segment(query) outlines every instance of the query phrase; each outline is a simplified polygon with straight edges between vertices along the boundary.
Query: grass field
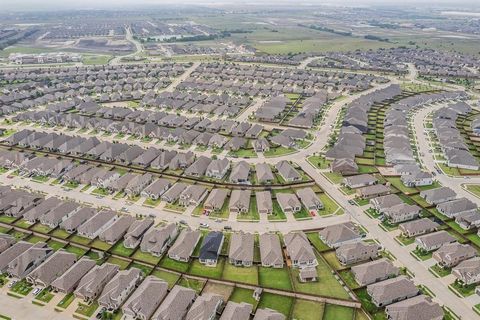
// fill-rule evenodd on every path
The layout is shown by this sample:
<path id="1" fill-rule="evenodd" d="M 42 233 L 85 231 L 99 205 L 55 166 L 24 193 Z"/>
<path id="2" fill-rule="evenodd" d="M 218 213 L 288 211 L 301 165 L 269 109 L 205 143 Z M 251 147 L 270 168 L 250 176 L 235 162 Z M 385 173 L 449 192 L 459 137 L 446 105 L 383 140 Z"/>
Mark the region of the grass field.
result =
<path id="1" fill-rule="evenodd" d="M 118 258 L 112 256 L 105 262 L 115 264 L 119 266 L 121 271 L 127 268 L 129 264 L 129 261 L 128 261 Z"/>
<path id="2" fill-rule="evenodd" d="M 140 251 L 142 250 L 137 250 L 133 256 L 134 259 L 151 264 L 156 265 L 160 261 L 160 257 L 158 257 L 154 256 L 149 253 L 145 252 Z"/>
<path id="3" fill-rule="evenodd" d="M 258 285 L 258 271 L 256 266 L 248 267 L 236 267 L 229 263 L 225 263 L 225 266 L 223 270 L 222 279 L 226 280 L 244 283 L 254 285 Z"/>
<path id="4" fill-rule="evenodd" d="M 299 299 L 297 299 L 294 304 L 292 314 L 292 319 L 303 320 L 322 320 L 324 312 L 324 304 L 317 302 Z M 316 312 L 312 312 L 313 309 Z"/>
<path id="5" fill-rule="evenodd" d="M 174 260 L 170 259 L 168 256 L 164 256 L 161 261 L 159 265 L 164 268 L 167 269 L 176 271 L 181 272 L 187 272 L 189 267 L 189 263 L 181 262 Z"/>
<path id="6" fill-rule="evenodd" d="M 72 293 L 70 293 L 66 295 L 65 296 L 57 305 L 59 307 L 65 309 L 72 303 L 75 298 L 74 294 Z"/>
<path id="7" fill-rule="evenodd" d="M 136 250 L 134 249 L 126 248 L 123 243 L 123 241 L 121 241 L 114 246 L 112 247 L 111 252 L 118 255 L 128 257 Z"/>
<path id="8" fill-rule="evenodd" d="M 328 304 L 325 306 L 323 320 L 338 320 L 340 319 L 344 320 L 348 320 L 353 319 L 354 315 L 354 309 L 352 308 L 336 305 Z"/>
<path id="9" fill-rule="evenodd" d="M 258 308 L 269 308 L 277 311 L 288 317 L 289 314 L 294 302 L 294 298 L 286 296 L 279 295 L 268 293 L 263 293 L 259 302 Z"/>
<path id="10" fill-rule="evenodd" d="M 230 297 L 231 301 L 239 303 L 244 302 L 251 304 L 255 307 L 257 305 L 257 301 L 253 298 L 253 290 L 242 288 L 236 287 Z"/>
<path id="11" fill-rule="evenodd" d="M 258 270 L 259 284 L 263 287 L 278 289 L 285 290 L 292 290 L 292 284 L 290 278 L 289 272 L 285 267 L 280 269 L 274 268 L 268 268 L 260 266 Z"/>
<path id="12" fill-rule="evenodd" d="M 172 288 L 176 282 L 177 282 L 181 275 L 170 272 L 163 270 L 157 269 L 153 271 L 152 274 L 153 275 L 165 281 L 169 284 L 169 288 Z"/>
<path id="13" fill-rule="evenodd" d="M 186 277 L 182 277 L 178 283 L 181 286 L 193 289 L 194 290 L 199 294 L 202 290 L 204 286 L 206 281 L 204 281 L 196 279 Z"/>
<path id="14" fill-rule="evenodd" d="M 215 267 L 208 267 L 200 263 L 197 259 L 193 261 L 190 265 L 190 268 L 188 272 L 189 274 L 199 276 L 210 278 L 219 279 L 221 279 L 225 262 L 225 258 L 219 258 Z"/>

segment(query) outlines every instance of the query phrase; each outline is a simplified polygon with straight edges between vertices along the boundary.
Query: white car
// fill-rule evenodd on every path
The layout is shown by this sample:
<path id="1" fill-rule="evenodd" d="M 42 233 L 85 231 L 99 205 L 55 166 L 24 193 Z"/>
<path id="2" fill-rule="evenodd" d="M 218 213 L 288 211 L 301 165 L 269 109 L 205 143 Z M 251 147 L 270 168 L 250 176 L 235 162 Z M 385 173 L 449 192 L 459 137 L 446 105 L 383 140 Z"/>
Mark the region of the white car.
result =
<path id="1" fill-rule="evenodd" d="M 210 226 L 206 223 L 202 223 L 204 222 L 200 223 L 200 227 L 207 228 Z"/>
<path id="2" fill-rule="evenodd" d="M 38 295 L 42 289 L 40 288 L 35 288 L 32 293 L 34 296 Z"/>
<path id="3" fill-rule="evenodd" d="M 15 281 L 10 282 L 8 286 L 8 288 L 10 288 L 14 286 L 17 282 L 17 280 L 13 280 Z"/>

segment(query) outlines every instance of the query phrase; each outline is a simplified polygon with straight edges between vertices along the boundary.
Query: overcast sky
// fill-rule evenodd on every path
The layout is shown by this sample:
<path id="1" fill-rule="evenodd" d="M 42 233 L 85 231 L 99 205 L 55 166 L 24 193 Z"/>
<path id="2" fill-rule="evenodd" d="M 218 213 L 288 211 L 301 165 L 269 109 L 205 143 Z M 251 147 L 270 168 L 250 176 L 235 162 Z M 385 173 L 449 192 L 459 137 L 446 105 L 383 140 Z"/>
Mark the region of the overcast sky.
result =
<path id="1" fill-rule="evenodd" d="M 480 0 L 382 0 L 175 0 L 93 0 L 0 0 L 0 7 L 4 10 L 49 10 L 56 9 L 60 10 L 69 9 L 120 9 L 129 7 L 140 8 L 146 5 L 176 4 L 177 5 L 186 4 L 209 5 L 218 6 L 224 4 L 243 4 L 248 5 L 249 3 L 272 4 L 276 4 L 280 3 L 285 4 L 292 3 L 296 5 L 303 4 L 307 5 L 309 4 L 364 5 L 424 5 L 429 4 L 454 6 L 459 8 L 463 7 L 480 6 Z"/>

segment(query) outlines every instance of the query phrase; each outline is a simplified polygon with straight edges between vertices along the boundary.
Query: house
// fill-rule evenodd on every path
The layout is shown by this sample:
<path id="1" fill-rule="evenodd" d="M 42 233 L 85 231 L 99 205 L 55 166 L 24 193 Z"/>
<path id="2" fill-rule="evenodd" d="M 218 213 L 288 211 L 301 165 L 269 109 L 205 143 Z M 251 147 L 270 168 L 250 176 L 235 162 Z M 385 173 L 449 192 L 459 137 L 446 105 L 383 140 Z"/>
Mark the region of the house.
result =
<path id="1" fill-rule="evenodd" d="M 155 276 L 147 276 L 145 279 L 129 298 L 121 308 L 124 315 L 133 319 L 137 319 L 146 320 L 150 319 L 154 312 L 158 308 L 168 292 L 168 283 Z"/>
<path id="2" fill-rule="evenodd" d="M 54 250 L 47 245 L 46 243 L 42 242 L 38 242 L 16 257 L 15 259 L 8 263 L 6 272 L 12 277 L 20 279 L 24 278 L 37 267 L 45 261 L 49 257 L 54 253 Z"/>
<path id="3" fill-rule="evenodd" d="M 148 231 L 144 235 L 140 245 L 141 252 L 147 252 L 155 256 L 161 256 L 165 251 L 169 245 L 173 243 L 178 234 L 178 229 L 176 224 L 172 223 L 165 226 L 157 228 L 152 228 Z"/>
<path id="4" fill-rule="evenodd" d="M 301 204 L 299 200 L 295 194 L 285 193 L 277 193 L 276 196 L 277 201 L 282 211 L 286 214 L 299 212 L 302 208 Z"/>
<path id="5" fill-rule="evenodd" d="M 306 208 L 311 211 L 321 210 L 324 209 L 324 205 L 320 199 L 311 188 L 308 187 L 306 188 L 297 189 L 296 194 L 304 206 Z"/>
<path id="6" fill-rule="evenodd" d="M 459 214 L 455 217 L 455 221 L 461 228 L 465 230 L 469 230 L 473 228 L 476 228 L 480 226 L 480 213 L 476 212 L 471 212 Z"/>
<path id="7" fill-rule="evenodd" d="M 232 213 L 237 213 L 239 214 L 248 212 L 250 207 L 251 190 L 240 190 L 237 189 L 233 190 L 230 197 L 229 206 L 229 211 Z"/>
<path id="8" fill-rule="evenodd" d="M 415 297 L 395 303 L 390 305 L 385 308 L 385 312 L 390 320 L 418 319 L 439 320 L 444 319 L 444 312 L 441 306 L 437 303 L 433 302 L 431 298 L 425 295 L 420 295 Z"/>
<path id="9" fill-rule="evenodd" d="M 51 255 L 44 263 L 40 265 L 28 275 L 26 279 L 30 283 L 35 286 L 39 285 L 46 288 L 50 286 L 54 280 L 61 276 L 77 261 L 77 257 L 75 254 L 67 252 L 63 250 L 59 250 Z"/>
<path id="10" fill-rule="evenodd" d="M 256 201 L 258 213 L 264 215 L 272 214 L 273 213 L 273 209 L 272 196 L 270 191 L 256 191 L 255 196 L 256 194 Z"/>
<path id="11" fill-rule="evenodd" d="M 438 205 L 438 204 L 453 200 L 456 198 L 457 194 L 451 188 L 445 187 L 442 187 L 433 189 L 427 190 L 425 190 L 420 192 L 420 197 L 422 197 L 428 203 L 434 205 Z"/>
<path id="12" fill-rule="evenodd" d="M 24 253 L 34 245 L 30 243 L 23 241 L 19 241 L 4 251 L 0 254 L 0 272 L 4 274 L 7 270 L 9 263 Z"/>
<path id="13" fill-rule="evenodd" d="M 337 248 L 341 246 L 349 243 L 353 243 L 361 241 L 362 237 L 353 223 L 347 222 L 348 223 L 343 223 L 329 226 L 320 231 L 319 234 L 320 239 L 327 245 L 332 248 Z"/>
<path id="14" fill-rule="evenodd" d="M 125 302 L 128 297 L 135 289 L 137 285 L 142 279 L 142 271 L 137 268 L 131 268 L 127 270 L 122 270 L 115 274 L 115 275 L 105 286 L 102 292 L 99 296 L 98 301 L 99 305 L 108 309 L 109 310 L 115 310 L 119 309 L 121 305 Z"/>
<path id="15" fill-rule="evenodd" d="M 256 152 L 260 152 L 258 153 L 269 151 L 270 149 L 270 145 L 267 139 L 263 137 L 259 137 L 259 138 L 253 141 L 253 147 L 255 151 Z"/>
<path id="16" fill-rule="evenodd" d="M 143 190 L 152 182 L 153 178 L 153 176 L 149 173 L 145 173 L 147 174 L 139 175 L 135 175 L 134 178 L 129 181 L 125 187 L 124 190 L 127 195 L 132 197 L 140 194 L 142 190 Z"/>
<path id="17" fill-rule="evenodd" d="M 230 161 L 226 158 L 220 160 L 219 159 L 213 160 L 210 162 L 206 170 L 205 175 L 208 177 L 217 179 L 222 180 L 225 175 L 230 168 Z"/>
<path id="18" fill-rule="evenodd" d="M 224 241 L 224 236 L 222 232 L 218 232 L 212 231 L 207 234 L 204 239 L 200 250 L 199 259 L 200 263 L 207 265 L 205 266 L 210 266 L 215 267 Z"/>
<path id="19" fill-rule="evenodd" d="M 393 303 L 401 301 L 415 296 L 419 293 L 418 289 L 411 280 L 404 276 L 400 276 L 395 278 L 382 281 L 377 283 L 371 284 L 367 286 L 367 292 L 370 296 L 373 302 L 377 307 L 381 307 L 389 305 Z"/>
<path id="20" fill-rule="evenodd" d="M 176 285 L 175 285 L 154 314 L 150 320 L 171 320 L 184 319 L 189 309 L 192 305 L 196 297 L 196 293 L 194 290 Z"/>
<path id="21" fill-rule="evenodd" d="M 295 141 L 291 138 L 287 136 L 282 135 L 281 133 L 270 138 L 270 142 L 275 145 L 289 149 L 289 148 L 293 148 L 295 145 Z"/>
<path id="22" fill-rule="evenodd" d="M 77 231 L 78 235 L 92 239 L 96 238 L 99 235 L 116 221 L 118 217 L 115 211 L 107 210 L 102 210 L 79 227 L 78 226 Z"/>
<path id="23" fill-rule="evenodd" d="M 220 212 L 222 209 L 226 199 L 228 195 L 228 190 L 226 189 L 213 189 L 205 200 L 203 208 L 205 213 L 208 214 L 211 212 Z"/>
<path id="24" fill-rule="evenodd" d="M 452 218 L 460 214 L 464 214 L 478 211 L 477 210 L 477 205 L 468 199 L 463 197 L 454 200 L 441 203 L 436 206 L 437 210 L 441 213 L 450 218 Z"/>
<path id="25" fill-rule="evenodd" d="M 113 245 L 123 238 L 129 228 L 136 219 L 132 216 L 128 215 L 123 215 L 116 220 L 99 235 L 99 239 L 111 245 Z"/>
<path id="26" fill-rule="evenodd" d="M 75 291 L 74 290 L 74 295 L 78 298 L 88 302 L 94 301 L 101 293 L 106 284 L 117 274 L 119 270 L 119 266 L 114 264 L 109 263 L 105 263 L 101 265 L 97 265 L 86 274 L 80 281 Z"/>
<path id="27" fill-rule="evenodd" d="M 415 242 L 418 247 L 428 252 L 433 251 L 439 248 L 443 245 L 448 243 L 452 243 L 457 240 L 446 231 L 438 231 L 436 232 L 420 236 L 415 239 Z"/>
<path id="28" fill-rule="evenodd" d="M 452 269 L 452 275 L 459 281 L 466 285 L 476 284 L 476 283 L 480 282 L 480 257 L 475 257 L 470 259 L 469 259 L 462 262 Z"/>
<path id="29" fill-rule="evenodd" d="M 395 266 L 386 258 L 381 259 L 377 260 L 354 266 L 350 269 L 356 281 L 359 285 L 364 286 L 368 285 L 391 278 L 396 277 L 399 273 L 399 268 Z"/>
<path id="30" fill-rule="evenodd" d="M 385 209 L 383 213 L 390 223 L 395 224 L 403 222 L 417 218 L 421 212 L 421 208 L 417 205 L 412 205 L 404 203 L 401 203 Z"/>
<path id="31" fill-rule="evenodd" d="M 358 242 L 345 244 L 341 246 L 336 249 L 336 255 L 341 264 L 346 265 L 353 264 L 364 261 L 376 258 L 378 254 L 380 247 L 375 243 L 368 243 L 362 241 Z"/>
<path id="32" fill-rule="evenodd" d="M 373 209 L 380 213 L 382 213 L 389 208 L 400 204 L 404 203 L 403 201 L 398 195 L 394 194 L 390 194 L 388 195 L 372 198 L 369 201 Z"/>
<path id="33" fill-rule="evenodd" d="M 158 179 L 148 186 L 142 191 L 141 192 L 141 196 L 147 197 L 153 200 L 157 200 L 168 190 L 171 185 L 171 181 L 167 179 L 163 178 Z"/>
<path id="34" fill-rule="evenodd" d="M 96 262 L 88 258 L 84 257 L 79 260 L 61 275 L 51 282 L 51 286 L 55 292 L 61 292 L 67 294 L 73 292 L 76 287 L 80 281 L 90 270 L 96 266 Z"/>
<path id="35" fill-rule="evenodd" d="M 179 154 L 175 151 L 170 151 L 164 150 L 150 163 L 150 167 L 154 169 L 160 170 L 164 170 L 169 167 L 171 163 L 175 160 L 174 164 L 172 164 L 173 170 L 177 169 L 183 164 L 182 160 L 187 160 L 187 156 L 181 153 Z M 184 161 L 187 166 L 190 164 L 189 161 Z M 193 158 L 191 161 L 193 162 Z M 194 157 L 194 155 L 191 156 Z"/>
<path id="36" fill-rule="evenodd" d="M 247 233 L 232 233 L 229 249 L 229 261 L 232 265 L 239 266 L 248 267 L 252 266 L 253 262 L 254 244 L 254 238 L 253 234 Z"/>
<path id="37" fill-rule="evenodd" d="M 161 200 L 165 201 L 169 203 L 173 203 L 177 201 L 179 198 L 181 193 L 186 189 L 188 185 L 185 183 L 181 182 L 177 182 L 170 188 L 161 196 Z"/>
<path id="38" fill-rule="evenodd" d="M 180 233 L 176 241 L 171 247 L 168 252 L 168 256 L 170 259 L 182 262 L 188 262 L 201 237 L 200 231 L 198 230 L 183 229 Z"/>
<path id="39" fill-rule="evenodd" d="M 277 235 L 269 233 L 264 233 L 259 236 L 259 242 L 261 262 L 262 266 L 264 267 L 283 268 L 284 262 L 280 241 Z"/>
<path id="40" fill-rule="evenodd" d="M 344 185 L 352 189 L 368 186 L 370 186 L 376 184 L 378 180 L 372 175 L 368 174 L 359 174 L 361 175 L 357 175 L 346 177 L 343 180 Z"/>
<path id="41" fill-rule="evenodd" d="M 199 185 L 190 185 L 180 194 L 178 204 L 184 206 L 188 206 L 192 205 L 196 206 L 200 204 L 203 199 L 207 196 L 208 192 L 207 188 L 205 186 Z"/>
<path id="42" fill-rule="evenodd" d="M 267 184 L 272 183 L 275 179 L 271 169 L 270 165 L 265 163 L 259 163 L 261 164 L 257 164 L 255 168 L 257 181 L 260 184 Z"/>
<path id="43" fill-rule="evenodd" d="M 248 163 L 244 161 L 240 161 L 233 166 L 231 174 L 229 179 L 230 183 L 239 184 L 250 184 L 249 180 L 250 170 L 250 166 Z"/>
<path id="44" fill-rule="evenodd" d="M 190 165 L 185 171 L 184 174 L 188 176 L 199 177 L 201 177 L 205 175 L 208 167 L 209 165 L 212 161 L 211 159 L 204 156 L 200 156 L 197 160 Z"/>
<path id="45" fill-rule="evenodd" d="M 84 207 L 79 210 L 71 216 L 60 223 L 59 227 L 70 233 L 72 233 L 76 232 L 77 228 L 98 213 L 95 209 L 87 207 Z"/>
<path id="46" fill-rule="evenodd" d="M 299 274 L 299 278 L 300 282 L 314 282 L 318 280 L 318 274 L 316 268 L 312 267 L 308 267 L 306 268 L 300 269 Z"/>
<path id="47" fill-rule="evenodd" d="M 431 173 L 420 171 L 421 172 L 417 172 L 407 175 L 403 175 L 401 176 L 401 180 L 405 186 L 410 187 L 415 187 L 431 185 L 433 184 L 433 177 Z"/>
<path id="48" fill-rule="evenodd" d="M 357 187 L 356 192 L 359 197 L 363 199 L 368 199 L 377 197 L 387 195 L 391 193 L 391 189 L 388 187 L 384 185 L 380 184 L 376 184 L 374 185 L 358 188 Z"/>
<path id="49" fill-rule="evenodd" d="M 57 227 L 60 223 L 68 218 L 78 211 L 81 207 L 78 203 L 67 201 L 69 202 L 64 202 L 58 206 L 49 211 L 40 217 L 39 219 L 41 223 L 50 227 L 53 228 Z"/>
<path id="50" fill-rule="evenodd" d="M 243 302 L 239 303 L 231 301 L 229 301 L 226 305 L 226 306 L 220 318 L 220 320 L 249 320 L 251 314 L 253 310 L 253 306 L 250 304 Z"/>
<path id="51" fill-rule="evenodd" d="M 301 176 L 298 172 L 288 161 L 284 160 L 278 162 L 275 166 L 279 174 L 286 182 L 290 182 L 299 181 L 301 180 Z"/>
<path id="52" fill-rule="evenodd" d="M 143 235 L 154 223 L 154 219 L 143 219 L 141 220 L 135 220 L 130 226 L 124 236 L 123 245 L 127 248 L 133 249 L 137 247 L 140 243 L 141 239 Z"/>
<path id="53" fill-rule="evenodd" d="M 412 221 L 403 223 L 398 226 L 403 235 L 407 237 L 413 237 L 424 234 L 436 231 L 439 227 L 439 224 L 427 218 L 423 218 Z"/>
<path id="54" fill-rule="evenodd" d="M 5 251 L 9 248 L 16 243 L 16 242 L 15 238 L 7 234 L 0 233 L 0 254 Z"/>
<path id="55" fill-rule="evenodd" d="M 457 242 L 443 244 L 438 250 L 434 252 L 432 256 L 434 260 L 436 260 L 439 265 L 445 268 L 451 268 L 457 265 L 463 261 L 477 256 L 477 252 L 471 245 L 467 244 L 461 244 Z"/>
<path id="56" fill-rule="evenodd" d="M 313 250 L 304 232 L 291 232 L 284 236 L 284 240 L 286 247 L 286 251 L 291 261 L 293 267 L 301 268 L 310 267 L 314 267 L 318 265 L 318 262 L 315 255 Z"/>
<path id="57" fill-rule="evenodd" d="M 285 316 L 282 314 L 274 310 L 267 308 L 258 308 L 255 313 L 253 320 L 285 320 Z"/>
<path id="58" fill-rule="evenodd" d="M 185 320 L 212 320 L 216 319 L 216 315 L 223 303 L 223 299 L 220 295 L 212 293 L 204 293 L 197 298 L 191 307 L 186 316 Z"/>
<path id="59" fill-rule="evenodd" d="M 330 167 L 331 172 L 335 173 L 339 173 L 343 175 L 347 175 L 356 174 L 358 173 L 358 166 L 355 162 L 353 158 L 337 158 L 339 159 L 335 159 L 331 162 Z"/>

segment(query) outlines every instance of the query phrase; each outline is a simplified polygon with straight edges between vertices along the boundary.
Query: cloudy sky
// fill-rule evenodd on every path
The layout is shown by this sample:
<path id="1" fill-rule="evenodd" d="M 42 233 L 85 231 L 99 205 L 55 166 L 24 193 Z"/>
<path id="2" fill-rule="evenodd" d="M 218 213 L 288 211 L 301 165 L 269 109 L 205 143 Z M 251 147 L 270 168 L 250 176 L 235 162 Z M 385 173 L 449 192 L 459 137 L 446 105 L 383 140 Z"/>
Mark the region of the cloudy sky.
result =
<path id="1" fill-rule="evenodd" d="M 406 5 L 424 5 L 429 4 L 454 6 L 460 8 L 463 6 L 480 6 L 480 0 L 404 0 L 400 1 L 396 0 L 253 0 L 163 0 L 79 0 L 0 0 L 1 7 L 5 10 L 49 10 L 56 9 L 60 10 L 67 9 L 103 9 L 107 8 L 116 9 L 131 7 L 139 8 L 146 5 L 173 4 L 190 4 L 218 6 L 224 4 L 243 4 L 247 5 L 251 3 L 272 4 L 283 4 L 294 3 L 296 6 L 302 3 L 306 5 L 311 4 L 338 4 L 353 5 L 399 5 L 399 3 Z"/>

